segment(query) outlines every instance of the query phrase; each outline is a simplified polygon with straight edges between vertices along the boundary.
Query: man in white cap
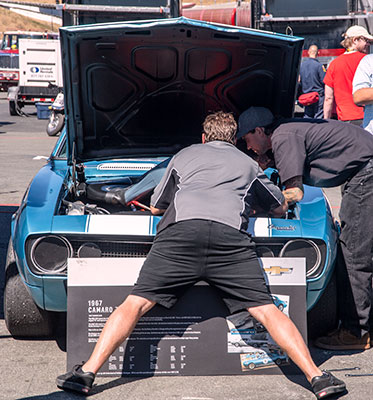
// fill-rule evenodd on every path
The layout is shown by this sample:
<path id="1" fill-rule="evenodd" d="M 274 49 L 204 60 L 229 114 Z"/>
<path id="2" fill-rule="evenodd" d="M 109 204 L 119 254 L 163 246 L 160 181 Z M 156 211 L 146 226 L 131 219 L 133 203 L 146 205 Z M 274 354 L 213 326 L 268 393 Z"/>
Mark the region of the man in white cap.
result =
<path id="1" fill-rule="evenodd" d="M 363 58 L 360 63 L 355 73 L 353 81 L 353 99 L 356 105 L 360 106 L 364 106 L 364 113 L 363 128 L 373 134 L 373 53 Z"/>
<path id="2" fill-rule="evenodd" d="M 332 118 L 333 103 L 335 102 L 338 119 L 342 121 L 353 123 L 357 125 L 361 125 L 364 114 L 364 109 L 358 106 L 353 102 L 352 93 L 352 83 L 354 75 L 358 65 L 362 59 L 369 51 L 370 42 L 373 41 L 373 36 L 369 34 L 367 30 L 362 26 L 354 25 L 349 28 L 344 35 L 344 40 L 340 43 L 346 50 L 346 52 L 333 60 L 328 68 L 324 79 L 325 87 L 324 118 Z"/>

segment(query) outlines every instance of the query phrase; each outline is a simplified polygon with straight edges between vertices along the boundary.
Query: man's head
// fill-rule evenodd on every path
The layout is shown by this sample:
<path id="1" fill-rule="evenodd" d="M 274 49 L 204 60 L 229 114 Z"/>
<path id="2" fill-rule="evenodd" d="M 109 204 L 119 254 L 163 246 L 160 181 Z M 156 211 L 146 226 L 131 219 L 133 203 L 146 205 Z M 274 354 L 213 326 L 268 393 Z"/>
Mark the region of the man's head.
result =
<path id="1" fill-rule="evenodd" d="M 370 44 L 373 40 L 373 36 L 369 34 L 367 30 L 363 27 L 358 25 L 354 25 L 349 28 L 344 34 L 344 39 L 341 43 L 341 45 L 350 51 L 353 50 L 358 51 L 364 53 L 368 53 Z"/>
<path id="2" fill-rule="evenodd" d="M 313 44 L 309 47 L 308 52 L 308 54 L 310 58 L 317 58 L 318 54 L 318 46 L 314 44 Z"/>
<path id="3" fill-rule="evenodd" d="M 240 115 L 238 122 L 238 128 L 237 139 L 243 138 L 246 141 L 247 149 L 252 150 L 260 156 L 264 155 L 267 151 L 271 149 L 270 131 L 266 128 L 273 124 L 275 119 L 271 111 L 264 107 L 250 107 Z"/>
<path id="4" fill-rule="evenodd" d="M 203 124 L 203 142 L 222 141 L 230 143 L 235 144 L 236 140 L 237 124 L 232 114 L 220 111 L 215 113 L 214 113 L 207 116 Z"/>

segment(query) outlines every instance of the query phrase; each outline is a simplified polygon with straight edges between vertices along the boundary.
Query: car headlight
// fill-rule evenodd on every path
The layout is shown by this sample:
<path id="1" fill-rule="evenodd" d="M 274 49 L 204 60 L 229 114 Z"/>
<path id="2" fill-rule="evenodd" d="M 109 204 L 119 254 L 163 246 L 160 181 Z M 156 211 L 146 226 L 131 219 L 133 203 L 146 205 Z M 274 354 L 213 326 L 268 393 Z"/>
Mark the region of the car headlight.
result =
<path id="1" fill-rule="evenodd" d="M 253 240 L 256 244 L 256 251 L 259 257 L 273 257 L 306 258 L 306 274 L 307 278 L 315 278 L 321 273 L 325 265 L 327 253 L 327 245 L 322 239 L 308 239 L 298 238 L 294 239 L 276 238 L 267 238 L 253 237 Z"/>
<path id="2" fill-rule="evenodd" d="M 280 252 L 279 257 L 304 257 L 306 260 L 306 273 L 307 277 L 313 276 L 319 269 L 321 265 L 322 257 L 321 251 L 317 245 L 312 240 L 298 239 L 294 239 L 296 240 L 291 240 L 286 243 Z"/>
<path id="3" fill-rule="evenodd" d="M 73 251 L 72 247 L 68 240 L 60 236 L 50 235 L 48 236 L 44 236 L 37 239 L 32 243 L 30 251 L 30 267 L 35 273 L 42 274 L 58 274 L 66 270 L 68 258 L 72 255 Z"/>
<path id="4" fill-rule="evenodd" d="M 259 258 L 260 257 L 275 257 L 274 251 L 269 248 L 268 246 L 261 245 L 256 247 L 256 252 Z"/>

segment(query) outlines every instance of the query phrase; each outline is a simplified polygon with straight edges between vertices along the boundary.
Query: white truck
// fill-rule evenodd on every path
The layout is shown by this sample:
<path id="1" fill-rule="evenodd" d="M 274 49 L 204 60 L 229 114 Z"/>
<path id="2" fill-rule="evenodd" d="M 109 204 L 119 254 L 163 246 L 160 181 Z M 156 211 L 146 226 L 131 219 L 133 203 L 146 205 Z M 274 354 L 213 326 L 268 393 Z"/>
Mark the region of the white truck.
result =
<path id="1" fill-rule="evenodd" d="M 58 93 L 59 88 L 63 87 L 62 70 L 60 43 L 58 39 L 54 40 L 40 39 L 19 39 L 19 84 L 15 87 L 10 87 L 8 91 L 9 109 L 10 115 L 22 114 L 21 108 L 26 105 L 33 105 L 37 103 L 48 102 L 53 102 Z"/>

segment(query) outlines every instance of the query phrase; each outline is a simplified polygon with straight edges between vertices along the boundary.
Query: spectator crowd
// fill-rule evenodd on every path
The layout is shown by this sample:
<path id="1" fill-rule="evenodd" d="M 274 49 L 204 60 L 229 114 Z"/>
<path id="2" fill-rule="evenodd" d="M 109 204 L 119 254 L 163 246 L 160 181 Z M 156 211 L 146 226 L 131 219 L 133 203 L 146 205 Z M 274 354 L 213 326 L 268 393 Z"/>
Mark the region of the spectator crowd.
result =
<path id="1" fill-rule="evenodd" d="M 308 57 L 301 63 L 299 82 L 299 94 L 298 103 L 304 107 L 304 118 L 330 119 L 336 116 L 338 120 L 361 126 L 373 134 L 373 54 L 369 54 L 370 46 L 373 42 L 373 37 L 363 26 L 355 25 L 346 30 L 341 44 L 346 51 L 329 63 L 327 70 L 318 59 L 319 48 L 314 44 L 308 48 Z"/>

